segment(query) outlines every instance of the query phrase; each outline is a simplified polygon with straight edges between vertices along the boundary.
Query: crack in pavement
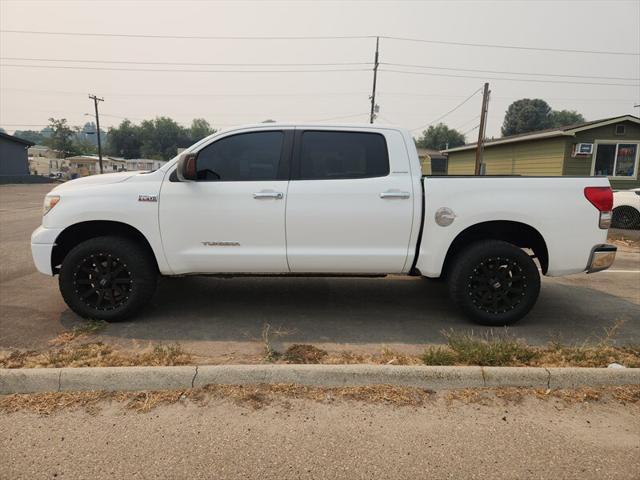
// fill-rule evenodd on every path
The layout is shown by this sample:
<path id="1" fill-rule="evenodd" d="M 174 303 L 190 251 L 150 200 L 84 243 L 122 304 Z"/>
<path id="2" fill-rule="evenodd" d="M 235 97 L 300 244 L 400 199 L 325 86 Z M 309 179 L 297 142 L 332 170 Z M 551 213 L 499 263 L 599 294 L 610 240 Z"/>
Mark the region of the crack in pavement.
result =
<path id="1" fill-rule="evenodd" d="M 58 381 L 58 385 L 57 392 L 61 392 L 61 383 L 62 369 L 59 370 Z"/>
<path id="2" fill-rule="evenodd" d="M 191 382 L 191 388 L 194 388 L 194 384 L 197 376 L 198 374 L 198 365 L 196 365 L 195 368 L 195 372 Z"/>
<path id="3" fill-rule="evenodd" d="M 546 367 L 543 367 L 544 369 L 547 373 L 547 389 L 550 389 L 551 374 L 550 370 Z"/>

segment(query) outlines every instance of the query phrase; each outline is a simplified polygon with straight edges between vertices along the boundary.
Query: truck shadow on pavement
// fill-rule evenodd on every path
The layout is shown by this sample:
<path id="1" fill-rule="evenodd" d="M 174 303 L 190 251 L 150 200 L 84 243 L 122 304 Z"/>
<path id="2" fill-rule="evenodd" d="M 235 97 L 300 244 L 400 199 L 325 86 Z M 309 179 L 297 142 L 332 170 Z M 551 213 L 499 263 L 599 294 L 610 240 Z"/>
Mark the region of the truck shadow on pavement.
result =
<path id="1" fill-rule="evenodd" d="M 449 329 L 481 333 L 489 328 L 474 324 L 454 308 L 448 300 L 446 284 L 420 279 L 286 278 L 241 278 L 227 279 L 196 277 L 162 279 L 152 304 L 133 321 L 111 324 L 99 335 L 105 339 L 174 342 L 218 341 L 243 342 L 259 340 L 265 324 L 287 333 L 281 340 L 296 343 L 381 344 L 399 343 L 408 344 L 441 343 L 444 339 L 441 331 Z M 604 329 L 621 320 L 627 320 L 616 336 L 624 343 L 639 343 L 640 337 L 639 306 L 624 299 L 589 288 L 544 282 L 539 301 L 528 316 L 509 329 L 511 333 L 533 344 L 540 344 L 559 339 L 569 343 L 595 340 L 604 334 Z M 82 321 L 67 309 L 61 316 L 61 321 L 68 329 Z"/>

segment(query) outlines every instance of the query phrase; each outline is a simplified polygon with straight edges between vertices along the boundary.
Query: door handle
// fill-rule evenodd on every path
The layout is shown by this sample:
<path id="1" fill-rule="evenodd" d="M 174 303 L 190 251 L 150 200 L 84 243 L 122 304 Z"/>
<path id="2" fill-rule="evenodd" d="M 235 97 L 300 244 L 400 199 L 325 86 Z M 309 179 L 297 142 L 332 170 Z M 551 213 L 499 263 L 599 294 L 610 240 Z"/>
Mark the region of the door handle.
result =
<path id="1" fill-rule="evenodd" d="M 253 193 L 253 198 L 256 199 L 277 199 L 279 200 L 283 198 L 283 193 L 281 192 L 265 191 L 260 191 L 262 192 L 257 192 Z"/>
<path id="2" fill-rule="evenodd" d="M 410 198 L 410 193 L 405 191 L 402 191 L 391 190 L 384 192 L 380 193 L 380 198 L 385 199 L 406 199 Z"/>

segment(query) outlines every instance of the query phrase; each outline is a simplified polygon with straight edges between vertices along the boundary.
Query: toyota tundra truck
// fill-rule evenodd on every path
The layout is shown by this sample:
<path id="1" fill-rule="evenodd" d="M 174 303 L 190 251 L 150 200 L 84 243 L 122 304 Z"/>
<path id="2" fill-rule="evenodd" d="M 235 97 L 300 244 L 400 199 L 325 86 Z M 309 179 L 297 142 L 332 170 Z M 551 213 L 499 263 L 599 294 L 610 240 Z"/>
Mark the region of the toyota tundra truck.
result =
<path id="1" fill-rule="evenodd" d="M 484 325 L 508 325 L 522 318 L 532 309 L 540 291 L 540 274 L 552 276 L 597 272 L 611 266 L 617 249 L 606 243 L 612 208 L 612 191 L 606 178 L 506 176 L 423 176 L 419 158 L 409 130 L 375 125 L 348 126 L 263 124 L 226 130 L 203 139 L 155 171 L 103 174 L 72 180 L 58 186 L 45 196 L 42 225 L 31 235 L 32 257 L 39 272 L 58 276 L 61 294 L 70 309 L 82 317 L 115 321 L 131 318 L 153 297 L 159 276 L 211 275 L 226 276 L 374 276 L 397 275 L 419 276 L 446 280 L 451 301 L 470 318 Z"/>

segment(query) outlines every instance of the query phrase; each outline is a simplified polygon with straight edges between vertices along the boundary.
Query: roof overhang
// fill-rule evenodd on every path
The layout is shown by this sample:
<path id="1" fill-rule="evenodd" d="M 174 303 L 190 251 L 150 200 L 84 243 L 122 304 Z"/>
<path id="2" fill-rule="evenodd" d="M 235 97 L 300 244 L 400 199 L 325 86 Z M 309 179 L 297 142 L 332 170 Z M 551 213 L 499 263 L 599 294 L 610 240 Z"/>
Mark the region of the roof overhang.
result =
<path id="1" fill-rule="evenodd" d="M 491 146 L 511 143 L 555 137 L 566 136 L 574 136 L 574 134 L 565 132 L 561 130 L 553 130 L 555 131 L 545 132 L 539 134 L 535 134 L 514 138 L 507 138 L 489 141 L 484 143 L 484 148 Z M 454 152 L 475 149 L 477 144 L 470 144 L 459 147 L 443 150 L 442 153 L 449 153 Z"/>
<path id="2" fill-rule="evenodd" d="M 567 136 L 575 136 L 576 133 L 612 124 L 628 121 L 633 123 L 640 124 L 640 118 L 630 115 L 626 115 L 594 122 L 585 125 L 567 129 L 559 129 L 537 133 L 533 133 L 529 135 L 523 135 L 515 137 L 509 137 L 485 142 L 484 147 L 520 142 L 556 137 Z M 471 144 L 449 149 L 443 150 L 442 153 L 448 153 L 475 149 L 477 144 Z"/>

